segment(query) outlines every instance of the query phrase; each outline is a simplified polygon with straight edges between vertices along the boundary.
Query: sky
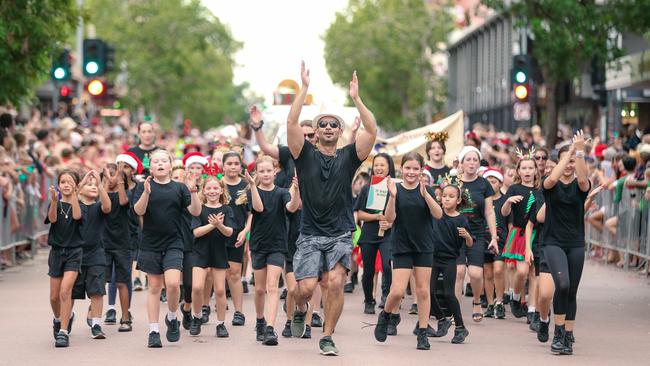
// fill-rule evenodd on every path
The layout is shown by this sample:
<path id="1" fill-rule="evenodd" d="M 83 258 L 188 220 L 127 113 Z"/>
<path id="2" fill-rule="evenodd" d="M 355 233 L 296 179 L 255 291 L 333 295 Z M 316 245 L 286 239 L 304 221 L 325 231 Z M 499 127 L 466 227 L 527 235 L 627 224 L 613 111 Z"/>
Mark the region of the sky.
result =
<path id="1" fill-rule="evenodd" d="M 314 103 L 331 106 L 343 105 L 347 91 L 334 85 L 327 73 L 324 57 L 324 44 L 321 37 L 334 19 L 336 12 L 345 9 L 348 0 L 220 0 L 202 0 L 203 4 L 223 23 L 229 26 L 234 38 L 243 43 L 243 47 L 236 55 L 235 83 L 248 82 L 254 92 L 264 96 L 268 105 L 272 104 L 273 93 L 279 82 L 285 79 L 300 80 L 300 61 L 304 59 L 310 71 L 311 80 L 309 89 L 314 98 Z"/>

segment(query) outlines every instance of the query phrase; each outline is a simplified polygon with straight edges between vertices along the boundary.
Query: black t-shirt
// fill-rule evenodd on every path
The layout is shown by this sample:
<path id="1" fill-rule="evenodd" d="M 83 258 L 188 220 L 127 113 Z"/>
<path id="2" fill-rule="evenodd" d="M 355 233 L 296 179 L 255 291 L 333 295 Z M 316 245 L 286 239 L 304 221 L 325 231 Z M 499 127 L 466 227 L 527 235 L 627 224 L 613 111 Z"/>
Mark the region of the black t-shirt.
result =
<path id="1" fill-rule="evenodd" d="M 151 192 L 146 211 L 143 217 L 142 241 L 140 247 L 142 250 L 162 252 L 171 249 L 184 249 L 182 233 L 179 229 L 179 223 L 183 220 L 182 215 L 191 202 L 191 195 L 187 187 L 183 184 L 172 181 L 166 184 L 159 184 L 152 180 L 151 183 Z M 134 197 L 134 205 L 139 200 L 144 191 L 144 185 L 137 185 Z"/>
<path id="2" fill-rule="evenodd" d="M 119 192 L 112 192 L 108 194 L 111 201 L 111 212 L 108 214 L 105 227 L 103 233 L 102 242 L 105 250 L 127 249 L 131 249 L 130 216 L 129 212 L 130 208 L 129 202 L 122 206 L 119 203 Z"/>
<path id="3" fill-rule="evenodd" d="M 383 237 L 378 236 L 379 228 L 379 221 L 371 221 L 367 222 L 364 222 L 359 240 L 359 243 L 366 244 L 378 244 L 389 238 L 391 233 L 391 229 L 385 231 Z M 354 208 L 355 211 L 363 211 L 372 214 L 380 214 L 384 212 L 387 204 L 384 206 L 384 211 L 372 210 L 366 208 L 369 191 L 369 185 L 365 185 L 361 190 L 356 200 Z"/>
<path id="4" fill-rule="evenodd" d="M 250 242 L 250 251 L 258 253 L 287 252 L 287 232 L 286 205 L 291 199 L 290 193 L 287 189 L 275 186 L 272 191 L 267 191 L 257 188 L 264 207 L 263 212 L 258 212 L 252 209 L 252 226 Z"/>
<path id="5" fill-rule="evenodd" d="M 132 147 L 127 151 L 134 153 L 142 163 L 144 168 L 143 171 L 143 175 L 147 178 L 150 174 L 150 169 L 149 171 L 150 163 L 150 154 L 155 150 L 159 149 L 156 145 L 152 149 L 146 150 L 141 149 L 138 145 L 134 147 Z"/>
<path id="6" fill-rule="evenodd" d="M 361 163 L 356 152 L 356 145 L 353 143 L 337 150 L 334 156 L 324 155 L 306 140 L 299 156 L 295 161 L 297 171 L 299 179 L 299 187 L 303 204 L 303 210 L 301 230 L 302 234 L 332 237 L 351 232 L 355 229 L 355 225 L 352 211 L 353 206 L 351 185 L 355 173 Z"/>
<path id="7" fill-rule="evenodd" d="M 440 185 L 445 176 L 450 173 L 450 168 L 446 166 L 443 166 L 443 168 L 432 168 L 431 166 L 427 165 L 423 168 L 426 170 L 430 173 L 433 179 L 432 185 L 433 184 Z"/>
<path id="8" fill-rule="evenodd" d="M 484 239 L 487 225 L 485 214 L 485 199 L 494 195 L 494 191 L 488 181 L 482 177 L 477 177 L 474 181 L 468 182 L 463 182 L 462 188 L 464 192 L 469 198 L 468 207 L 463 209 L 461 212 L 465 215 L 469 223 L 472 236 L 478 239 Z"/>
<path id="9" fill-rule="evenodd" d="M 89 205 L 80 203 L 82 214 L 84 218 L 81 228 L 81 235 L 83 239 L 83 254 L 82 263 L 84 266 L 105 265 L 105 255 L 102 244 L 103 240 L 103 236 L 107 220 L 108 215 L 104 214 L 101 208 L 101 203 L 99 201 Z"/>
<path id="10" fill-rule="evenodd" d="M 523 200 L 516 204 L 511 204 L 511 213 L 509 215 L 514 227 L 525 229 L 527 223 L 531 214 L 536 212 L 536 192 L 540 190 L 531 187 L 527 187 L 521 184 L 513 184 L 508 190 L 505 196 L 505 200 L 518 195 L 523 196 Z"/>
<path id="11" fill-rule="evenodd" d="M 503 193 L 500 198 L 493 200 L 493 205 L 495 213 L 496 222 L 497 230 L 498 243 L 500 246 L 504 246 L 507 240 L 507 236 L 509 231 L 509 217 L 504 217 L 501 213 L 501 209 L 506 200 L 506 197 Z M 489 230 L 486 229 L 486 235 L 489 234 Z"/>
<path id="12" fill-rule="evenodd" d="M 57 204 L 57 221 L 50 225 L 48 237 L 48 245 L 57 248 L 75 248 L 82 247 L 83 243 L 83 239 L 81 235 L 81 226 L 83 223 L 84 217 L 83 212 L 81 219 L 75 220 L 72 215 L 72 208 L 71 204 L 60 201 Z M 46 215 L 45 224 L 50 224 L 49 217 Z M 68 217 L 66 218 L 66 213 Z"/>
<path id="13" fill-rule="evenodd" d="M 183 249 L 185 252 L 192 251 L 193 244 L 194 242 L 194 238 L 191 227 L 192 223 L 193 217 L 186 208 L 182 215 L 182 220 L 178 221 L 179 229 L 181 233 L 183 240 Z"/>
<path id="14" fill-rule="evenodd" d="M 224 216 L 223 224 L 227 227 L 233 228 L 234 224 L 233 210 L 227 205 L 223 205 L 217 208 L 213 208 L 203 205 L 200 216 L 192 217 L 191 228 L 193 230 L 199 227 L 209 224 L 208 217 L 213 214 L 217 215 L 223 212 Z M 215 228 L 204 236 L 194 238 L 194 247 L 203 249 L 212 245 L 226 245 L 235 234 L 234 231 L 230 238 L 225 236 L 216 228 Z"/>
<path id="15" fill-rule="evenodd" d="M 234 219 L 233 225 L 234 232 L 231 238 L 230 247 L 234 247 L 238 235 L 244 228 L 249 214 L 252 208 L 251 205 L 251 198 L 250 191 L 248 188 L 248 184 L 242 179 L 238 184 L 234 185 L 226 184 L 228 190 L 231 198 L 228 204 L 232 211 Z M 236 204 L 237 198 L 244 194 L 247 198 L 245 203 L 240 204 Z"/>
<path id="16" fill-rule="evenodd" d="M 290 188 L 292 180 L 295 175 L 295 164 L 290 152 L 289 148 L 285 146 L 278 145 L 279 157 L 279 162 L 281 166 L 280 171 L 276 174 L 275 183 L 276 186 L 284 188 Z"/>
<path id="17" fill-rule="evenodd" d="M 137 185 L 141 185 L 143 183 L 137 183 L 136 187 L 127 191 L 127 196 L 129 200 L 128 223 L 130 238 L 131 250 L 136 250 L 138 249 L 142 233 L 141 230 L 139 218 L 133 209 L 135 202 L 134 198 L 134 194 L 136 190 Z"/>
<path id="18" fill-rule="evenodd" d="M 397 193 L 395 205 L 396 217 L 392 230 L 393 254 L 416 253 L 433 253 L 433 218 L 429 208 L 425 200 L 420 193 L 419 183 L 415 189 L 405 189 L 402 184 L 397 184 Z M 432 197 L 435 197 L 435 193 L 432 187 L 425 187 Z"/>
<path id="19" fill-rule="evenodd" d="M 302 210 L 298 210 L 293 213 L 287 212 L 288 222 L 288 239 L 287 248 L 289 257 L 292 258 L 295 253 L 297 248 L 296 243 L 300 233 L 300 225 L 302 218 Z"/>
<path id="20" fill-rule="evenodd" d="M 451 260 L 456 260 L 460 254 L 460 250 L 465 244 L 465 239 L 459 235 L 458 228 L 465 228 L 469 233 L 469 224 L 467 219 L 464 215 L 460 214 L 454 217 L 450 216 L 444 213 L 440 220 L 433 220 L 433 237 L 434 259 L 439 263 L 446 263 Z"/>
<path id="21" fill-rule="evenodd" d="M 544 201 L 546 204 L 546 215 L 545 224 L 543 229 L 544 245 L 553 245 L 567 248 L 584 246 L 585 242 L 584 215 L 584 205 L 588 192 L 581 192 L 576 178 L 571 183 L 565 184 L 558 180 L 555 186 L 550 189 L 544 189 Z"/>

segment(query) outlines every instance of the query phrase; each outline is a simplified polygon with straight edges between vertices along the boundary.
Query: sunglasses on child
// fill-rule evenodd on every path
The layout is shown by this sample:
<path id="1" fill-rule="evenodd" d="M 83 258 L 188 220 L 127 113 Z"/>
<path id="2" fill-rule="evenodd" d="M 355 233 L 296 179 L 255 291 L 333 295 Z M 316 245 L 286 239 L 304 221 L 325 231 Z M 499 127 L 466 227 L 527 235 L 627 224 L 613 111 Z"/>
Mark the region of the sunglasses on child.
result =
<path id="1" fill-rule="evenodd" d="M 340 127 L 340 125 L 338 121 L 336 120 L 320 120 L 318 123 L 319 128 L 325 128 L 329 125 L 332 128 L 336 129 Z"/>
<path id="2" fill-rule="evenodd" d="M 304 137 L 309 139 L 313 139 L 315 137 L 315 133 L 306 133 L 308 134 L 304 134 Z"/>

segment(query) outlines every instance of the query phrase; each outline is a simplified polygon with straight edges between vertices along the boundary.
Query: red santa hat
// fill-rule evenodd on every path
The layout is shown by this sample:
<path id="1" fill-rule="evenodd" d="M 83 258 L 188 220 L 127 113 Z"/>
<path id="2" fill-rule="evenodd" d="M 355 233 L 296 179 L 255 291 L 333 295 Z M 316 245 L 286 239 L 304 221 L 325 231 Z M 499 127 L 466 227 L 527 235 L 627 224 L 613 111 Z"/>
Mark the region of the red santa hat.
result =
<path id="1" fill-rule="evenodd" d="M 137 174 L 142 174 L 144 167 L 140 159 L 132 152 L 129 151 L 122 153 L 117 156 L 115 162 L 116 164 L 122 162 L 130 166 L 131 168 L 136 170 Z"/>
<path id="2" fill-rule="evenodd" d="M 191 165 L 195 163 L 198 163 L 202 165 L 202 166 L 206 166 L 208 163 L 208 159 L 199 152 L 193 152 L 185 154 L 182 160 L 185 167 L 189 167 Z"/>
<path id="3" fill-rule="evenodd" d="M 501 182 L 503 182 L 504 178 L 502 173 L 498 170 L 497 169 L 489 168 L 484 172 L 482 176 L 486 179 L 489 177 L 493 177 L 500 181 Z"/>

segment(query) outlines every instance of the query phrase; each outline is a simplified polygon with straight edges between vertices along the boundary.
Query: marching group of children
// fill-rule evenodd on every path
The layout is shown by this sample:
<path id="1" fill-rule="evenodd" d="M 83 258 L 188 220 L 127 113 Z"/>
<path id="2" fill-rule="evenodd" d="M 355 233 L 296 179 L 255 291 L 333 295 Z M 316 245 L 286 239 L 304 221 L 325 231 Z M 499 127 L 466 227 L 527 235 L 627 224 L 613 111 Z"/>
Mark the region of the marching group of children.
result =
<path id="1" fill-rule="evenodd" d="M 288 288 L 287 307 L 288 319 L 293 317 L 292 291 L 296 287 L 292 263 L 298 237 L 302 204 L 293 162 L 287 147 L 265 144 L 259 143 L 265 155 L 257 159 L 249 174 L 239 153 L 227 152 L 218 164 L 196 152 L 187 154 L 180 165 L 166 150 L 155 150 L 149 155 L 147 178 L 136 183 L 136 176 L 143 173 L 143 164 L 132 152 L 122 153 L 100 173 L 92 169 L 81 178 L 75 171 L 61 171 L 56 186 L 49 187 L 51 201 L 45 223 L 50 223 L 49 244 L 50 301 L 54 315 L 53 332 L 56 347 L 68 347 L 73 318 L 73 300 L 91 298 L 88 321 L 93 339 L 106 338 L 100 324 L 107 281 L 117 288 L 121 312 L 119 332 L 131 332 L 130 296 L 133 262 L 148 278 L 147 310 L 149 327 L 148 347 L 162 347 L 159 322 L 160 294 L 165 288 L 167 298 L 166 341 L 179 342 L 182 327 L 197 337 L 206 321 L 212 292 L 216 298 L 217 337 L 228 337 L 225 320 L 227 306 L 226 287 L 231 291 L 234 309 L 233 325 L 245 325 L 241 277 L 248 242 L 255 282 L 256 339 L 266 345 L 277 345 L 276 321 L 280 300 L 278 282 L 283 274 Z M 463 343 L 469 332 L 464 324 L 458 299 L 467 274 L 474 292 L 472 319 L 479 323 L 484 317 L 505 318 L 506 282 L 511 284 L 510 306 L 514 317 L 526 317 L 542 343 L 549 340 L 550 309 L 553 301 L 555 330 L 551 348 L 554 353 L 571 354 L 576 310 L 576 296 L 584 259 L 584 206 L 599 190 L 591 190 L 584 158 L 584 137 L 578 132 L 573 143 L 560 150 L 557 162 L 552 162 L 546 150 L 519 152 L 517 165 L 503 170 L 481 168 L 482 153 L 474 146 L 463 147 L 454 170 L 444 165 L 445 134 L 433 134 L 426 148 L 428 161 L 414 151 L 401 157 L 401 180 L 397 182 L 395 165 L 391 156 L 382 152 L 372 158 L 371 175 L 387 179 L 388 195 L 384 210 L 366 209 L 370 187 L 362 187 L 353 210 L 362 230 L 358 240 L 363 264 L 364 313 L 375 314 L 374 275 L 376 265 L 382 268 L 384 283 L 374 338 L 381 343 L 398 331 L 400 305 L 410 283 L 417 302 L 417 349 L 430 349 L 428 337 L 444 337 L 452 325 L 456 326 L 451 343 Z M 481 293 L 489 300 L 486 313 L 481 312 Z M 282 335 L 291 337 L 291 321 L 287 320 Z M 437 319 L 436 330 L 428 324 L 430 315 Z M 183 319 L 176 319 L 179 308 Z"/>

